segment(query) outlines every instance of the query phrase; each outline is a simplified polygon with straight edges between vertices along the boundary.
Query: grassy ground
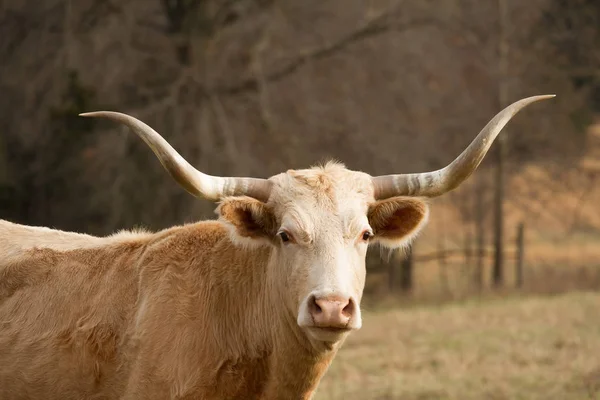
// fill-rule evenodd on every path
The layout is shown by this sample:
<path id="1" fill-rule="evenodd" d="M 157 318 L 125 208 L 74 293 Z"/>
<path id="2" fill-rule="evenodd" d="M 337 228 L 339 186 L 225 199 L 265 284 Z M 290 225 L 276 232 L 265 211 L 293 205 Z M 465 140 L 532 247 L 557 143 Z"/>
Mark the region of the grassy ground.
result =
<path id="1" fill-rule="evenodd" d="M 528 399 L 600 399 L 600 293 L 571 293 L 553 297 L 509 298 L 432 307 L 412 307 L 405 309 L 366 311 L 363 328 L 348 339 L 321 384 L 316 399 L 321 400 L 346 399 Z"/>

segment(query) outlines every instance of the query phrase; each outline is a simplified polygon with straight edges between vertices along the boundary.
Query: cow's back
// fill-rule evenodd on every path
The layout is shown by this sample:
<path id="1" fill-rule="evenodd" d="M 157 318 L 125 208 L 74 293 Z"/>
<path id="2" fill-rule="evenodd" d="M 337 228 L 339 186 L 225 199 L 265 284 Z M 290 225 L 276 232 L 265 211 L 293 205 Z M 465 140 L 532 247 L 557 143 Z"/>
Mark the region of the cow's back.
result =
<path id="1" fill-rule="evenodd" d="M 61 249 L 47 247 L 18 249 L 14 239 L 0 235 L 5 241 L 4 247 L 13 250 L 9 257 L 0 255 L 0 399 L 36 398 L 53 399 L 82 399 L 82 393 L 99 398 L 111 398 L 122 390 L 127 381 L 128 349 L 132 348 L 129 324 L 135 311 L 139 281 L 136 263 L 145 249 L 144 240 L 117 241 L 97 247 L 90 244 L 89 248 Z M 75 238 L 85 241 L 85 235 Z M 9 247 L 11 239 L 14 246 Z"/>

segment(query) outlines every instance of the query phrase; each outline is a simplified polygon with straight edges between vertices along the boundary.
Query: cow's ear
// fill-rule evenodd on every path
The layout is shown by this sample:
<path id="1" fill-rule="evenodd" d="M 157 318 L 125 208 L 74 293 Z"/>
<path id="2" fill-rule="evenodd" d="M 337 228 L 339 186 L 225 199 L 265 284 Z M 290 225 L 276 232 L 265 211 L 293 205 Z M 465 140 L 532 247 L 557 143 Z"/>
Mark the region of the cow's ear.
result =
<path id="1" fill-rule="evenodd" d="M 428 219 L 429 211 L 428 205 L 422 200 L 416 198 L 404 197 L 394 197 L 387 199 L 378 201 L 372 204 L 369 208 L 368 215 L 369 223 L 374 232 L 373 243 L 379 243 L 384 246 L 390 248 L 394 248 L 403 247 L 409 245 L 426 224 Z"/>
<path id="2" fill-rule="evenodd" d="M 235 243 L 247 246 L 263 245 L 271 243 L 276 234 L 276 220 L 272 211 L 265 203 L 250 197 L 241 196 L 243 197 L 229 197 L 221 201 L 216 211 L 222 221 L 228 225 L 232 235 L 232 239 Z"/>

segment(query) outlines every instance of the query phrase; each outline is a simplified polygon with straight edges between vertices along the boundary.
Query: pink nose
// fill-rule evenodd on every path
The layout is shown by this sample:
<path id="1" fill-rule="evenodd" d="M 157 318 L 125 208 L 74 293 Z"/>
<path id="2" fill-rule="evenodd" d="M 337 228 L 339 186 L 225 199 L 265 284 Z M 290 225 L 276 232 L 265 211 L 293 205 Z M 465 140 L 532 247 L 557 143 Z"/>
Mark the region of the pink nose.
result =
<path id="1" fill-rule="evenodd" d="M 312 297 L 312 301 L 309 301 L 309 311 L 314 323 L 316 327 L 329 328 L 347 328 L 355 312 L 354 302 L 349 298 L 344 298 L 333 296 L 329 297 L 317 298 Z"/>

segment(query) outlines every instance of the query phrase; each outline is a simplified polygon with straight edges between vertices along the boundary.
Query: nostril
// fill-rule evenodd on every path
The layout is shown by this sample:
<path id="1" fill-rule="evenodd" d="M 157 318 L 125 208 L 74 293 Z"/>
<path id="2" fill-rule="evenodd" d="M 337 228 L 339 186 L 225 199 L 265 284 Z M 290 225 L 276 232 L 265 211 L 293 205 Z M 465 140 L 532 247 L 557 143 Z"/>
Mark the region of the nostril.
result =
<path id="1" fill-rule="evenodd" d="M 315 296 L 311 296 L 308 303 L 309 303 L 311 312 L 313 314 L 317 314 L 322 312 L 322 308 L 319 305 L 317 300 Z"/>
<path id="2" fill-rule="evenodd" d="M 351 317 L 353 315 L 354 311 L 354 303 L 352 299 L 349 299 L 348 303 L 346 305 L 342 310 L 342 314 L 347 317 Z"/>

